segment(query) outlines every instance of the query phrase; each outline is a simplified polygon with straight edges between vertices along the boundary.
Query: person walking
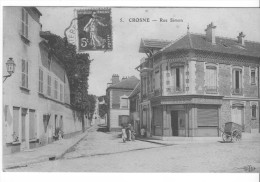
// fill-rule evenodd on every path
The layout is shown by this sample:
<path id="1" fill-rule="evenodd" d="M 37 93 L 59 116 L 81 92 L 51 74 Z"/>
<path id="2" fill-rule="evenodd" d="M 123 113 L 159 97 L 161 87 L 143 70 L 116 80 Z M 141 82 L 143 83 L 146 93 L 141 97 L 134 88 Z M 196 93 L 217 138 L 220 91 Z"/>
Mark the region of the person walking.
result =
<path id="1" fill-rule="evenodd" d="M 128 136 L 127 140 L 130 141 L 131 141 L 131 124 L 129 123 L 127 127 L 127 138 Z"/>
<path id="2" fill-rule="evenodd" d="M 127 136 L 126 134 L 126 130 L 124 126 L 122 128 L 122 139 L 125 144 Z"/>

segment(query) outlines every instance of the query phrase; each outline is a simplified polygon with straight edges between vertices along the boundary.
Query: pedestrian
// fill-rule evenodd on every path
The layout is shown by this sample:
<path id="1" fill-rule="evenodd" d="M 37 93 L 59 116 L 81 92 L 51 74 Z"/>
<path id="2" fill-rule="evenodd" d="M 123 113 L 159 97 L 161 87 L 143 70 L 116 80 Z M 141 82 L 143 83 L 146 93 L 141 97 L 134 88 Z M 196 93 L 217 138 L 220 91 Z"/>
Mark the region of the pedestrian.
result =
<path id="1" fill-rule="evenodd" d="M 132 141 L 135 141 L 135 132 L 133 128 L 132 127 L 131 133 L 131 137 Z"/>
<path id="2" fill-rule="evenodd" d="M 129 122 L 127 129 L 128 141 L 131 141 L 131 137 L 132 133 L 131 135 L 131 129 L 132 127 L 130 123 Z"/>
<path id="3" fill-rule="evenodd" d="M 144 127 L 142 127 L 140 132 L 143 139 L 145 136 L 145 131 Z"/>
<path id="4" fill-rule="evenodd" d="M 122 128 L 122 139 L 125 144 L 125 142 L 127 137 L 126 134 L 126 130 L 124 126 Z"/>

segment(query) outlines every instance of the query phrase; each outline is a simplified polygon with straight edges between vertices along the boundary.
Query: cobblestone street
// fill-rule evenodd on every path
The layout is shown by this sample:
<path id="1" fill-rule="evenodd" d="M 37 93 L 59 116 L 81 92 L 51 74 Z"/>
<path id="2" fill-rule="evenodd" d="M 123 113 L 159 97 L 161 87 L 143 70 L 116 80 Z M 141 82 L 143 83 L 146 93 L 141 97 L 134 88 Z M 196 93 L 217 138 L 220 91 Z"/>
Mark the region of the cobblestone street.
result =
<path id="1" fill-rule="evenodd" d="M 252 172 L 260 172 L 260 148 L 259 141 L 255 140 L 236 142 L 238 143 L 228 143 L 214 142 L 205 144 L 193 144 L 165 145 L 155 144 L 138 140 L 125 143 L 122 142 L 121 138 L 118 138 L 116 133 L 105 133 L 96 131 L 94 127 L 84 139 L 60 160 L 44 162 L 30 165 L 26 167 L 6 170 L 9 171 L 44 171 L 53 172 L 57 171 L 86 172 L 248 172 L 248 166 L 251 165 L 256 169 Z"/>

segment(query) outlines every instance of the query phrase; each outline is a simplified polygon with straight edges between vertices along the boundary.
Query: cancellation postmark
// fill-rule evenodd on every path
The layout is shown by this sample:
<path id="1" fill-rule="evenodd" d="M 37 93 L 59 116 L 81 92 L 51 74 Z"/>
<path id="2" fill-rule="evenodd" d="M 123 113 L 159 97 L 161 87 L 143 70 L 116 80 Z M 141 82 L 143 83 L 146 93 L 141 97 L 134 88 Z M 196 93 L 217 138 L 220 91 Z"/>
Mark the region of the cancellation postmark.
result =
<path id="1" fill-rule="evenodd" d="M 112 41 L 112 33 L 111 12 L 111 8 L 92 8 L 90 9 L 81 9 L 75 10 L 75 17 L 72 21 L 70 26 L 65 30 L 65 34 L 69 42 L 76 46 L 78 53 L 84 53 L 90 51 L 107 51 L 112 50 L 113 46 Z"/>

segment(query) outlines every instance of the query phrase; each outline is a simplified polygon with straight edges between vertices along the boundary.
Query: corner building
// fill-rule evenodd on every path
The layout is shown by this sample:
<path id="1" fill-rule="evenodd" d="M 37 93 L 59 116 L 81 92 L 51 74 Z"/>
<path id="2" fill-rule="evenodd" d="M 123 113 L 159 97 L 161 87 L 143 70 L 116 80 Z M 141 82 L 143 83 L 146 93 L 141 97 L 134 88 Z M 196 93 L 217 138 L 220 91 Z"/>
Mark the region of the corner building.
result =
<path id="1" fill-rule="evenodd" d="M 231 121 L 242 125 L 243 132 L 259 132 L 259 74 L 260 52 L 260 43 L 247 41 L 245 40 L 245 36 L 242 31 L 235 39 L 215 36 L 216 26 L 212 23 L 207 26 L 204 34 L 196 34 L 188 32 L 177 40 L 172 42 L 168 41 L 149 39 L 141 39 L 139 52 L 147 54 L 147 58 L 143 58 L 140 65 L 136 68 L 140 71 L 141 83 L 141 92 L 140 113 L 141 125 L 145 126 L 147 131 L 147 135 L 160 138 L 173 136 L 194 137 L 217 137 L 221 134 L 218 128 L 224 127 L 224 124 Z"/>

